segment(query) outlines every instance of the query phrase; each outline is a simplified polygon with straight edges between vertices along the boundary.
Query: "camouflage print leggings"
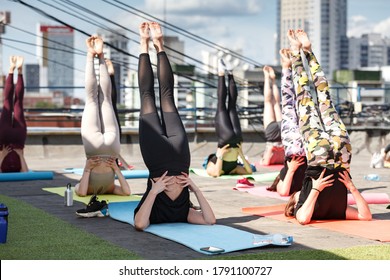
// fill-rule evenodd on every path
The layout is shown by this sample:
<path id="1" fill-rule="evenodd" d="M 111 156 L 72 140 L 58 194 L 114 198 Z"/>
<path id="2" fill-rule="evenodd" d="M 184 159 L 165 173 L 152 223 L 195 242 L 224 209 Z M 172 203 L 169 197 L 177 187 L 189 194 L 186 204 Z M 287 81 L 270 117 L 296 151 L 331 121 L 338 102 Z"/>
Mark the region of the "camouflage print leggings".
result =
<path id="1" fill-rule="evenodd" d="M 306 156 L 303 141 L 301 133 L 299 129 L 299 124 L 296 109 L 296 98 L 293 84 L 292 79 L 292 71 L 289 69 L 283 69 L 282 74 L 281 86 L 282 98 L 282 111 L 281 134 L 282 141 L 284 148 L 286 157 L 299 156 Z"/>
<path id="2" fill-rule="evenodd" d="M 332 169 L 341 167 L 349 169 L 351 158 L 351 146 L 349 137 L 345 126 L 336 111 L 330 96 L 328 82 L 318 62 L 313 53 L 308 53 L 306 56 L 314 84 L 317 95 L 318 102 L 317 106 L 314 102 L 310 92 L 309 80 L 303 65 L 301 54 L 292 54 L 292 66 L 295 91 L 297 95 L 297 109 L 299 120 L 299 126 L 304 140 L 308 164 L 310 166 L 320 166 Z"/>

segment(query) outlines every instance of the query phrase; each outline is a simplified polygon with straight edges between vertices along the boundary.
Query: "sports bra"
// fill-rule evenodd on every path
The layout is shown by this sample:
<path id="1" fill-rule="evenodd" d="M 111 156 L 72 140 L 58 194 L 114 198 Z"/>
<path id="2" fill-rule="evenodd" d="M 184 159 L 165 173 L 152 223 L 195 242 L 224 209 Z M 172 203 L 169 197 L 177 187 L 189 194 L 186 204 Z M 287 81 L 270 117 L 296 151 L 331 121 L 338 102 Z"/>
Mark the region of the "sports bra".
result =
<path id="1" fill-rule="evenodd" d="M 234 170 L 237 166 L 237 161 L 227 161 L 223 160 L 222 169 L 226 175 L 230 174 L 230 172 Z M 216 154 L 211 154 L 209 158 L 210 158 L 209 161 L 213 162 L 215 165 L 217 160 Z"/>

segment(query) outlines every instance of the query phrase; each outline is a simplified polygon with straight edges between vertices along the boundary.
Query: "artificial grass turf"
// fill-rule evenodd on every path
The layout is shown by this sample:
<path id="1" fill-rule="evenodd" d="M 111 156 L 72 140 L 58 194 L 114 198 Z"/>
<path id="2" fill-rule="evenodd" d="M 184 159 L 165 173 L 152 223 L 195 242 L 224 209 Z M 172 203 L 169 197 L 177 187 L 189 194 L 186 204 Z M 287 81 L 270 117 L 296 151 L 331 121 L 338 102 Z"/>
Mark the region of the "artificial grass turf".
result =
<path id="1" fill-rule="evenodd" d="M 10 213 L 7 243 L 0 245 L 0 260 L 71 260 L 78 259 L 95 260 L 104 259 L 119 260 L 124 259 L 128 260 L 135 259 L 141 259 L 136 254 L 86 232 L 26 203 L 6 196 L 0 195 L 0 202 L 7 205 Z M 255 254 L 242 254 L 235 256 L 222 255 L 210 257 L 210 259 L 241 260 L 390 260 L 390 244 L 384 243 L 382 245 L 374 246 L 361 246 L 342 249 L 324 250 L 292 250 L 280 252 L 263 252 Z"/>
<path id="2" fill-rule="evenodd" d="M 9 210 L 7 243 L 0 244 L 0 260 L 75 260 L 79 259 L 90 260 L 121 260 L 140 259 L 140 257 L 134 253 L 84 231 L 24 202 L 6 196 L 0 195 L 0 202 L 6 204 Z"/>

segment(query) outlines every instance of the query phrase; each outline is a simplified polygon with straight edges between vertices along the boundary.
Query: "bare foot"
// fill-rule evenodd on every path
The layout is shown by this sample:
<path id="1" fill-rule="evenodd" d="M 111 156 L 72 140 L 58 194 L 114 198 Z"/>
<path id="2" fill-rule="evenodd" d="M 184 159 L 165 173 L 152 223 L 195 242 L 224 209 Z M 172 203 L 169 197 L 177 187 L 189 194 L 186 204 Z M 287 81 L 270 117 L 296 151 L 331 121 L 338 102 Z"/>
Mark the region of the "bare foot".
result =
<path id="1" fill-rule="evenodd" d="M 266 65 L 266 66 L 263 67 L 264 78 L 267 79 L 271 78 L 270 77 L 270 75 L 269 71 L 270 67 Z"/>
<path id="2" fill-rule="evenodd" d="M 17 56 L 16 59 L 16 65 L 18 72 L 18 74 L 22 74 L 22 66 L 23 68 L 24 57 L 20 56 Z"/>
<path id="3" fill-rule="evenodd" d="M 97 55 L 101 55 L 103 52 L 103 44 L 104 46 L 103 40 L 102 38 L 98 36 L 94 36 L 94 49 Z"/>
<path id="4" fill-rule="evenodd" d="M 13 74 L 14 71 L 17 63 L 17 56 L 10 56 L 9 59 L 10 64 L 9 73 L 12 74 Z"/>
<path id="5" fill-rule="evenodd" d="M 94 48 L 94 37 L 92 36 L 86 39 L 87 50 L 90 55 L 94 56 L 96 55 L 96 52 Z"/>
<path id="6" fill-rule="evenodd" d="M 152 23 L 149 23 L 150 30 L 153 38 L 153 43 L 155 47 L 157 52 L 159 52 L 163 51 L 163 36 L 161 27 L 159 23 L 155 22 L 150 22 Z"/>
<path id="7" fill-rule="evenodd" d="M 112 61 L 109 59 L 105 59 L 105 61 L 109 75 L 114 75 L 114 67 Z"/>
<path id="8" fill-rule="evenodd" d="M 284 48 L 280 50 L 279 53 L 281 57 L 281 62 L 282 68 L 287 69 L 291 68 L 290 51 L 289 49 L 285 48 Z"/>
<path id="9" fill-rule="evenodd" d="M 270 79 L 273 80 L 275 80 L 276 76 L 273 68 L 271 67 L 269 67 L 269 71 L 268 69 Z"/>
<path id="10" fill-rule="evenodd" d="M 300 29 L 299 29 L 294 33 L 296 34 L 296 38 L 298 39 L 302 46 L 303 51 L 306 52 L 311 52 L 311 43 L 308 37 L 306 32 L 304 30 Z"/>
<path id="11" fill-rule="evenodd" d="M 141 52 L 144 53 L 148 53 L 149 48 L 150 34 L 150 30 L 149 23 L 147 22 L 142 22 L 139 27 L 139 31 L 141 39 L 140 42 L 141 48 Z"/>
<path id="12" fill-rule="evenodd" d="M 294 54 L 298 54 L 300 52 L 301 46 L 300 40 L 299 42 L 296 37 L 295 32 L 293 29 L 289 29 L 287 33 L 287 36 L 290 42 L 290 44 L 291 48 L 290 48 L 292 53 Z"/>

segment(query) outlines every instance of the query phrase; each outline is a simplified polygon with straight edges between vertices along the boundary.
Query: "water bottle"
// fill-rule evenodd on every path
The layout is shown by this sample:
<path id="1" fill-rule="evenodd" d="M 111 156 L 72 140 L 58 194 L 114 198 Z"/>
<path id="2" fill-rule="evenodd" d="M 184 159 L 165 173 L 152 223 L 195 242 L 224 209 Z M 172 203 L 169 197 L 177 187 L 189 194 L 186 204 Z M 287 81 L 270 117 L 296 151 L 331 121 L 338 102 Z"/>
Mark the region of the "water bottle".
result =
<path id="1" fill-rule="evenodd" d="M 67 206 L 73 206 L 73 192 L 71 188 L 71 185 L 72 184 L 68 183 L 65 191 L 64 198 L 64 205 Z"/>
<path id="2" fill-rule="evenodd" d="M 272 243 L 278 245 L 284 245 L 291 244 L 293 242 L 293 238 L 292 236 L 288 236 L 280 234 L 274 234 L 272 237 Z"/>
<path id="3" fill-rule="evenodd" d="M 0 204 L 0 243 L 6 243 L 8 227 L 8 210 L 7 206 L 1 203 Z"/>
<path id="4" fill-rule="evenodd" d="M 380 181 L 381 179 L 381 177 L 377 174 L 367 174 L 369 175 L 365 175 L 364 178 L 365 179 L 371 181 Z"/>

